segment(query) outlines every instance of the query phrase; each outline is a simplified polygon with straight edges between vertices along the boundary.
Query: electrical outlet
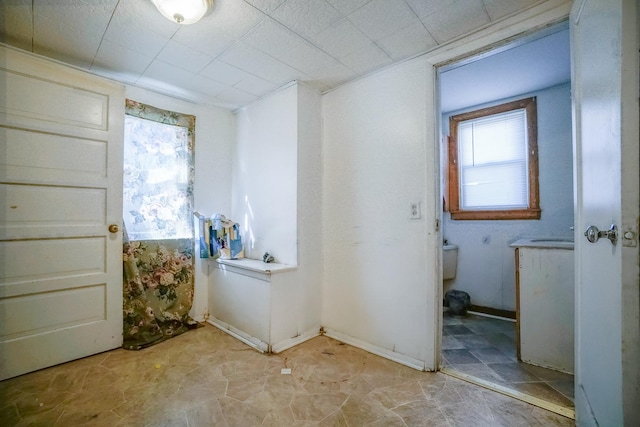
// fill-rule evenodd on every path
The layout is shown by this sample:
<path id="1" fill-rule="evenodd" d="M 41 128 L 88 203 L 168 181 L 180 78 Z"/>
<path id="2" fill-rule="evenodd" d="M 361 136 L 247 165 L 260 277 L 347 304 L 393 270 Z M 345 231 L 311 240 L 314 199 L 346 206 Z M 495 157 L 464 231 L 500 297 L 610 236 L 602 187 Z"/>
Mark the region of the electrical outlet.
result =
<path id="1" fill-rule="evenodd" d="M 421 215 L 420 202 L 411 202 L 410 205 L 410 219 L 420 219 Z"/>

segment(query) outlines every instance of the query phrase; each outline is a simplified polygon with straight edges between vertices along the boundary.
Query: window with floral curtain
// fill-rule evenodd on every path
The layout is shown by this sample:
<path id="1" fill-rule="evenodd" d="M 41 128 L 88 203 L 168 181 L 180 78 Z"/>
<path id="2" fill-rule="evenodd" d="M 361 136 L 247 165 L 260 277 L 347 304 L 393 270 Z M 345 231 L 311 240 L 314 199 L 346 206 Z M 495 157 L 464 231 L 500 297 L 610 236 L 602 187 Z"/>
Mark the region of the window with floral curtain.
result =
<path id="1" fill-rule="evenodd" d="M 126 99 L 123 188 L 124 245 L 123 251 L 124 269 L 124 315 L 123 348 L 139 349 L 162 341 L 197 326 L 188 314 L 192 306 L 194 289 L 194 247 L 193 210 L 194 144 L 195 117 L 159 109 Z"/>

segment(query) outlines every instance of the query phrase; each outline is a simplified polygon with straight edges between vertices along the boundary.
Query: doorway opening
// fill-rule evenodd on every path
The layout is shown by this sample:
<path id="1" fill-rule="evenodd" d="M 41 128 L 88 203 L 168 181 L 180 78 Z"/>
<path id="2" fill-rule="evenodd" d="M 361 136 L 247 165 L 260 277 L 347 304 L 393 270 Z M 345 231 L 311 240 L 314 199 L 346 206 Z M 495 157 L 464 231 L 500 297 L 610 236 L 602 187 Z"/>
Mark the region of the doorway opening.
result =
<path id="1" fill-rule="evenodd" d="M 465 315 L 452 314 L 445 299 L 442 315 L 442 342 L 440 358 L 442 371 L 570 417 L 574 417 L 573 352 L 563 355 L 561 363 L 545 357 L 530 356 L 526 349 L 534 342 L 554 353 L 547 337 L 555 331 L 523 315 L 522 297 L 517 279 L 519 242 L 545 239 L 572 243 L 574 218 L 573 205 L 573 164 L 570 60 L 568 23 L 564 22 L 479 54 L 438 68 L 440 126 L 442 138 L 441 155 L 441 187 L 444 198 L 442 217 L 442 233 L 446 248 L 457 248 L 457 264 L 452 276 L 450 272 L 443 281 L 442 295 L 455 291 L 469 294 L 470 304 Z M 491 208 L 483 208 L 480 215 L 474 214 L 473 207 L 462 215 L 453 213 L 450 195 L 458 196 L 464 189 L 449 192 L 451 168 L 456 168 L 456 185 L 474 187 L 474 193 L 491 195 L 492 191 L 477 191 L 481 187 L 500 188 L 485 170 L 500 170 L 502 156 L 484 156 L 486 163 L 476 162 L 474 172 L 461 171 L 458 157 L 469 153 L 450 154 L 449 147 L 461 145 L 450 143 L 450 118 L 529 98 L 537 104 L 537 156 L 540 213 L 538 218 L 491 216 Z M 565 280 L 555 285 L 566 287 L 567 293 L 573 294 L 573 282 Z M 573 333 L 573 315 L 565 327 Z M 573 262 L 565 267 L 573 271 Z M 569 303 L 573 314 L 573 298 Z M 470 173 L 463 180 L 461 173 Z"/>

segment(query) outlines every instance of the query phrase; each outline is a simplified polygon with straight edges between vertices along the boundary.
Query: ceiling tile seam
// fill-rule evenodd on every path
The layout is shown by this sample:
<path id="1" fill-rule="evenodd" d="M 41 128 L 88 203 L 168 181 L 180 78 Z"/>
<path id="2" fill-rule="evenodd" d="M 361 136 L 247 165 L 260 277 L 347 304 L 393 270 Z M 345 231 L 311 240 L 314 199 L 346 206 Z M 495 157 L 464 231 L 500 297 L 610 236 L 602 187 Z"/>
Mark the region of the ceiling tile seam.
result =
<path id="1" fill-rule="evenodd" d="M 501 17 L 492 21 L 489 15 L 489 22 L 477 28 L 473 29 L 466 33 L 460 35 L 452 39 L 446 41 L 443 45 L 453 44 L 458 41 L 476 33 L 482 32 L 484 30 L 507 20 L 524 12 L 535 8 L 548 0 L 540 0 L 532 4 L 527 7 L 523 8 Z"/>
<path id="2" fill-rule="evenodd" d="M 412 5 L 408 3 L 407 0 L 403 0 L 407 6 L 412 12 L 425 30 L 436 44 L 436 45 L 440 45 L 434 36 L 415 10 L 410 6 Z M 394 34 L 398 32 L 393 33 Z"/>
<path id="3" fill-rule="evenodd" d="M 194 74 L 199 75 L 206 68 L 217 60 L 225 63 L 241 70 L 247 72 L 247 70 L 242 69 L 234 65 L 227 63 L 219 58 L 225 54 L 229 50 L 244 38 L 248 34 L 261 24 L 268 15 L 249 3 L 244 0 L 243 1 L 247 4 L 258 11 L 261 15 L 266 15 L 258 21 L 255 25 L 251 26 L 245 33 L 240 36 L 234 41 L 227 46 L 219 53 L 215 56 L 206 64 L 198 71 Z M 206 53 L 192 47 L 196 52 L 209 56 L 210 55 Z M 173 40 L 173 37 L 178 33 L 179 29 L 171 36 L 170 40 Z M 213 79 L 209 79 L 220 83 L 224 82 L 219 82 Z M 260 77 L 259 76 L 249 73 L 256 77 Z M 275 84 L 275 82 L 271 82 Z"/>
<path id="4" fill-rule="evenodd" d="M 233 67 L 253 76 L 277 85 L 282 83 L 280 82 L 276 82 L 261 76 L 257 75 L 250 71 L 233 64 L 232 64 L 222 59 L 220 57 L 234 46 L 242 41 L 242 39 L 239 39 L 234 42 L 214 59 L 210 64 L 216 60 L 225 64 Z M 259 49 L 247 44 L 247 45 L 283 65 L 296 71 L 304 76 L 308 75 L 302 71 L 283 61 Z"/>
<path id="5" fill-rule="evenodd" d="M 481 2 L 483 9 L 485 12 L 489 20 L 489 22 L 493 22 L 492 18 L 488 11 L 488 9 L 486 5 L 485 0 L 481 0 Z"/>
<path id="6" fill-rule="evenodd" d="M 139 75 L 135 82 L 136 83 L 144 76 L 154 62 L 157 61 L 168 65 L 173 66 L 182 70 L 187 71 L 182 68 L 166 62 L 158 58 L 158 57 L 162 52 L 168 45 L 171 40 L 172 42 L 172 37 L 176 34 L 179 29 L 179 27 L 170 38 L 166 39 L 166 41 L 161 49 L 159 49 L 157 53 L 145 68 Z M 196 73 L 191 72 L 192 75 Z"/>
<path id="7" fill-rule="evenodd" d="M 118 0 L 115 7 L 114 7 L 108 22 L 105 28 L 101 37 L 100 38 L 100 42 L 92 59 L 89 68 L 92 69 L 95 61 L 105 38 L 106 33 L 110 26 L 116 11 L 119 5 L 121 0 Z"/>
<path id="8" fill-rule="evenodd" d="M 275 23 L 283 28 L 287 31 L 292 33 L 299 37 L 309 44 L 317 49 L 331 58 L 337 63 L 345 67 L 349 70 L 358 75 L 362 75 L 361 74 L 349 67 L 340 60 L 342 58 L 337 58 L 329 53 L 309 39 L 290 28 L 285 25 L 281 22 L 272 16 L 268 15 L 273 21 Z M 274 57 L 268 53 L 259 48 L 253 46 L 249 44 L 251 46 L 255 49 L 263 53 L 297 71 L 308 77 L 313 78 L 305 72 L 299 69 L 294 66 Z M 255 27 L 243 35 L 239 42 L 250 33 Z M 347 18 L 346 16 L 341 14 L 346 20 Z M 376 42 L 367 37 L 370 40 L 374 43 Z M 382 51 L 387 55 L 386 51 Z M 355 28 L 360 31 L 357 27 Z M 334 7 L 329 4 L 329 6 Z"/>

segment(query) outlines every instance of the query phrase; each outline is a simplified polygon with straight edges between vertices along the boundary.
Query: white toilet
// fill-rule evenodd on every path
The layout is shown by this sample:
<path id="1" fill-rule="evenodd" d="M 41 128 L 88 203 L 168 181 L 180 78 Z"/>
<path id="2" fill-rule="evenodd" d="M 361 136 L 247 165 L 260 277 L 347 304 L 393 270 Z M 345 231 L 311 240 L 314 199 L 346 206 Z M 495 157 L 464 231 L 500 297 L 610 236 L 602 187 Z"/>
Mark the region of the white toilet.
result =
<path id="1" fill-rule="evenodd" d="M 456 274 L 457 262 L 457 258 L 458 246 L 450 244 L 444 244 L 443 247 L 443 280 L 451 279 L 455 278 Z"/>

